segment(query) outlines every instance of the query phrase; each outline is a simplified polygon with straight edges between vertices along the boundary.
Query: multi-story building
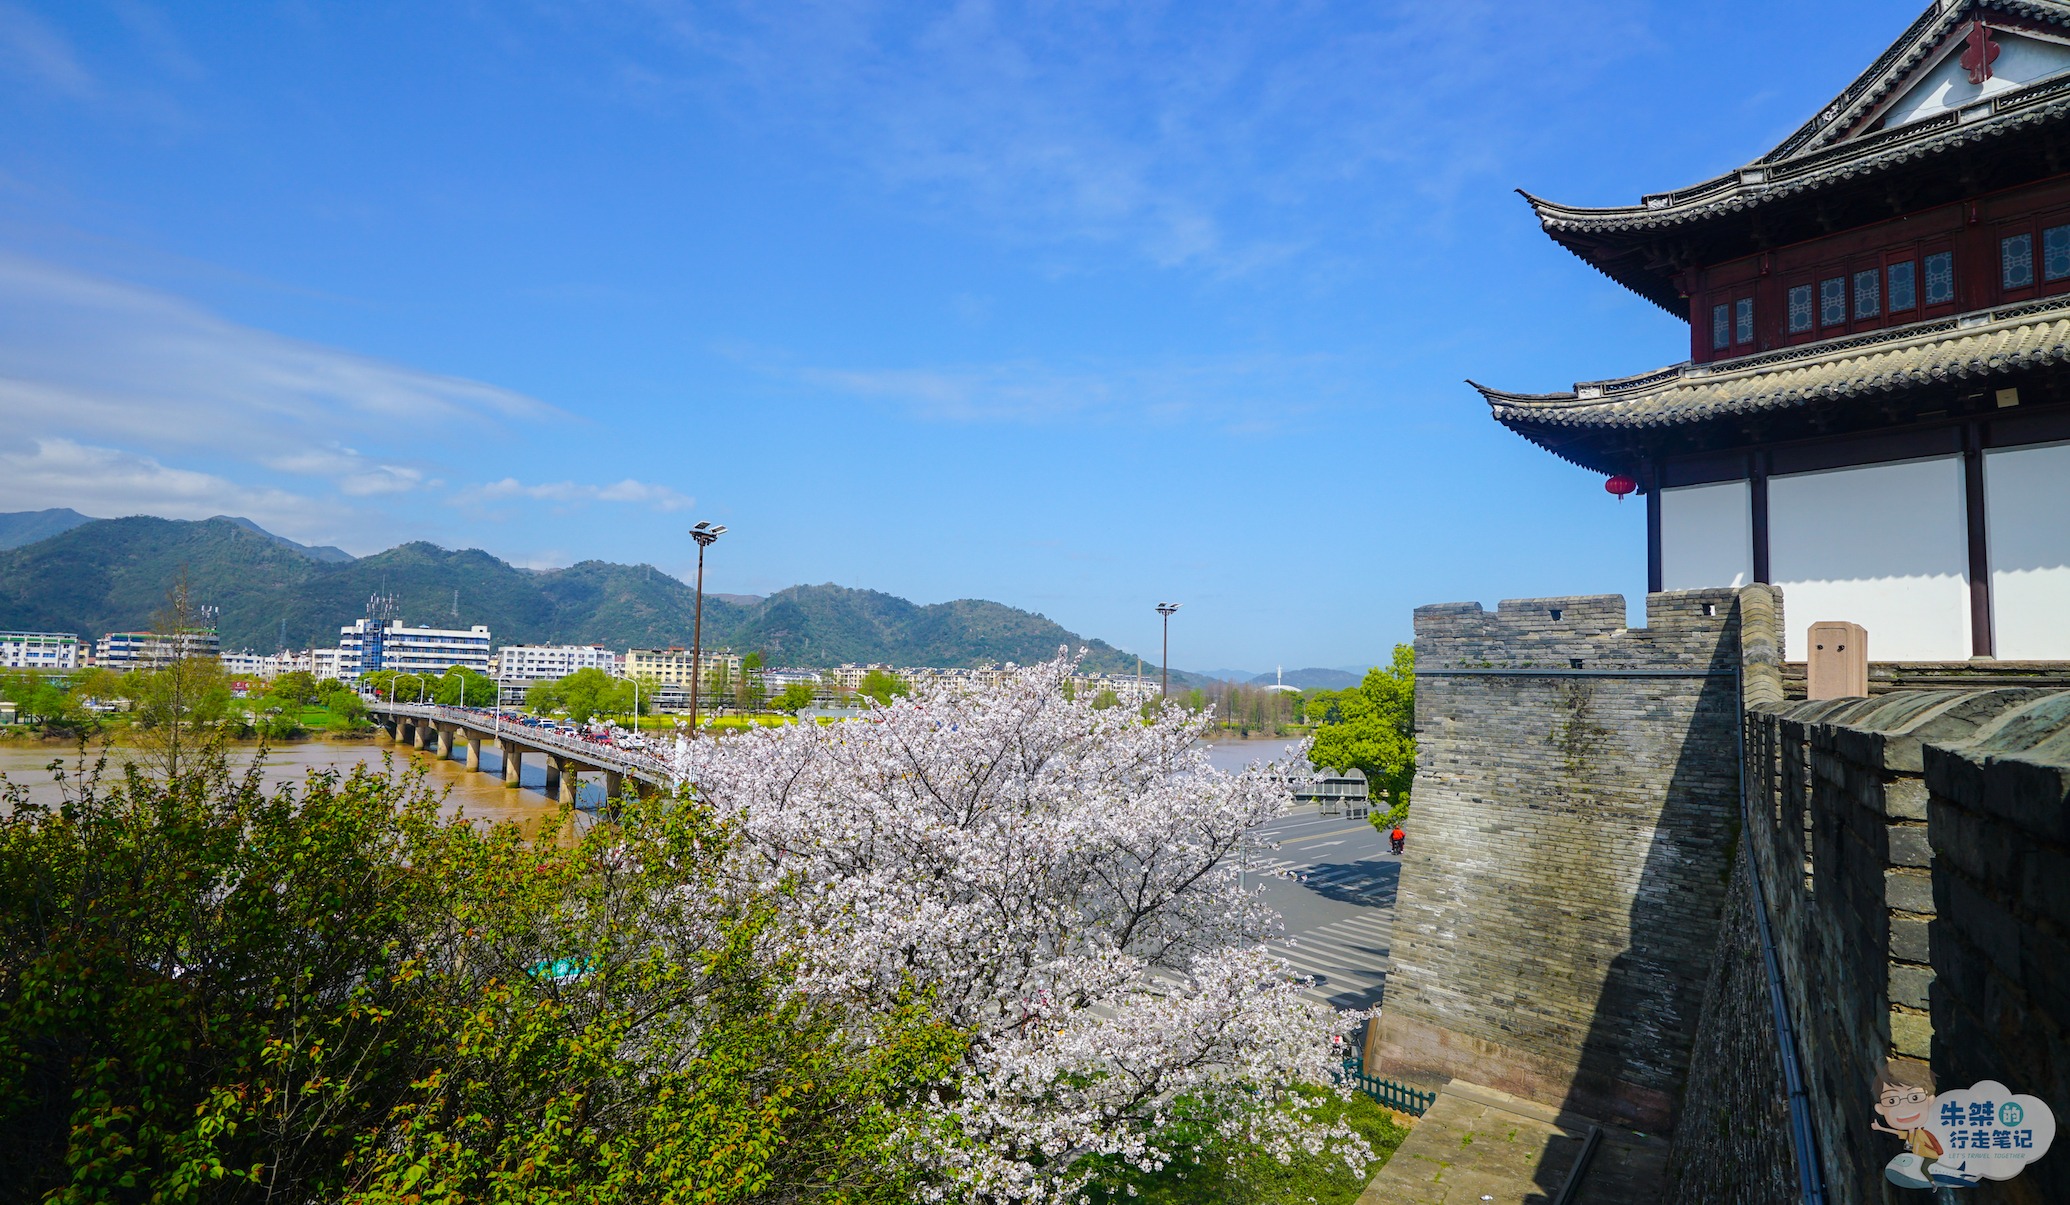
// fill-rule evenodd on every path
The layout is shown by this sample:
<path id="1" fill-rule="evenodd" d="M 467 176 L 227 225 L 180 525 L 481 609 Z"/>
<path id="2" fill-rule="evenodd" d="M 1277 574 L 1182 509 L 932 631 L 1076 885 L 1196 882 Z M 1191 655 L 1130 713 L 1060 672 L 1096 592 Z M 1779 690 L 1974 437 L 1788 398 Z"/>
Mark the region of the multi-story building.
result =
<path id="1" fill-rule="evenodd" d="M 75 634 L 64 633 L 0 632 L 0 669 L 71 670 L 79 668 L 81 660 L 80 640 Z"/>
<path id="2" fill-rule="evenodd" d="M 379 624 L 363 618 L 341 629 L 339 678 L 353 678 L 382 669 L 408 673 L 442 673 L 455 666 L 489 674 L 493 663 L 490 628 L 477 624 L 468 629 L 441 629 L 409 627 L 401 619 Z"/>
<path id="3" fill-rule="evenodd" d="M 290 650 L 272 654 L 259 654 L 248 651 L 221 654 L 220 658 L 225 672 L 232 675 L 270 679 L 292 672 L 313 672 L 312 651 L 299 651 Z"/>
<path id="4" fill-rule="evenodd" d="M 214 629 L 194 629 L 177 634 L 150 632 L 113 632 L 105 635 L 98 641 L 96 663 L 103 667 L 119 670 L 160 666 L 177 659 L 202 656 L 215 657 L 220 653 L 220 638 Z"/>
<path id="5" fill-rule="evenodd" d="M 617 674 L 622 657 L 601 645 L 507 645 L 497 650 L 496 676 L 505 680 L 533 681 L 558 679 L 585 668 L 593 668 Z"/>
<path id="6" fill-rule="evenodd" d="M 1775 584 L 1789 602 L 1794 646 L 1812 620 L 1859 622 L 1876 660 L 2056 659 L 2070 651 L 2070 340 L 2070 171 L 2061 150 L 2070 119 L 2070 4 L 1941 0 L 1837 97 L 1766 155 L 1715 178 L 1605 209 L 1528 198 L 1545 233 L 1598 271 L 1688 325 L 1689 358 L 1667 367 L 1541 394 L 1480 389 L 1498 422 L 1569 462 L 1608 475 L 1608 489 L 1645 497 L 1649 590 Z"/>
<path id="7" fill-rule="evenodd" d="M 649 679 L 664 685 L 688 686 L 693 672 L 691 651 L 677 646 L 666 649 L 631 649 L 625 654 L 622 675 L 629 678 Z M 739 680 L 742 670 L 742 657 L 727 650 L 707 650 L 702 655 L 702 672 L 705 690 L 709 692 Z"/>
<path id="8" fill-rule="evenodd" d="M 346 677 L 344 666 L 344 651 L 340 648 L 312 648 L 308 654 L 309 661 L 308 670 L 320 681 L 326 679 L 341 679 Z"/>

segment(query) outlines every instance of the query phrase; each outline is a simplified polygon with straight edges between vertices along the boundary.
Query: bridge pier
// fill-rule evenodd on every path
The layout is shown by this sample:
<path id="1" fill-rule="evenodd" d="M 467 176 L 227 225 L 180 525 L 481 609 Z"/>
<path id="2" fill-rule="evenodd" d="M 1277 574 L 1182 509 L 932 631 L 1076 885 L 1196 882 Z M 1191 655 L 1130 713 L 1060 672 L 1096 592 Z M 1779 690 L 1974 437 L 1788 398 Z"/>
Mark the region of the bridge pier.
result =
<path id="1" fill-rule="evenodd" d="M 549 798 L 559 799 L 562 785 L 561 759 L 548 753 L 545 757 L 545 790 Z"/>
<path id="2" fill-rule="evenodd" d="M 615 801 L 621 798 L 623 791 L 623 777 L 620 772 L 608 769 L 603 772 L 604 776 L 604 786 L 607 800 Z"/>
<path id="3" fill-rule="evenodd" d="M 482 737 L 477 733 L 470 731 L 466 733 L 465 743 L 466 747 L 465 764 L 467 770 L 479 772 L 481 768 Z"/>
<path id="4" fill-rule="evenodd" d="M 413 747 L 419 750 L 428 750 L 431 746 L 430 727 L 427 723 L 417 722 L 412 724 L 412 741 Z"/>
<path id="5" fill-rule="evenodd" d="M 502 768 L 503 784 L 505 788 L 514 789 L 520 786 L 522 755 L 514 743 L 508 740 L 500 740 L 499 744 L 502 755 Z"/>
<path id="6" fill-rule="evenodd" d="M 579 763 L 572 759 L 561 758 L 558 798 L 561 803 L 574 805 L 578 796 L 580 781 Z"/>
<path id="7" fill-rule="evenodd" d="M 450 759 L 454 748 L 455 725 L 445 723 L 435 724 L 437 757 L 441 760 Z"/>
<path id="8" fill-rule="evenodd" d="M 397 725 L 392 721 L 376 721 L 375 743 L 393 745 L 396 740 Z"/>

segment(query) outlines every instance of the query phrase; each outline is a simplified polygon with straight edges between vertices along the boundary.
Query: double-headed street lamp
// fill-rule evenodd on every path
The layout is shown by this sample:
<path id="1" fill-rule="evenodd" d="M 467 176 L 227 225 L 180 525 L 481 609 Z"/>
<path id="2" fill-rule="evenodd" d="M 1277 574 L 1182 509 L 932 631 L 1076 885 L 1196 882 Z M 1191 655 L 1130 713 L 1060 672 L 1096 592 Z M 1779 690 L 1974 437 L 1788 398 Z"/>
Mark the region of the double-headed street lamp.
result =
<path id="1" fill-rule="evenodd" d="M 1168 698 L 1169 686 L 1169 619 L 1183 604 L 1171 602 L 1161 602 L 1156 605 L 1156 610 L 1163 619 L 1163 662 L 1161 674 L 1161 697 Z"/>
<path id="2" fill-rule="evenodd" d="M 693 668 L 690 694 L 691 698 L 690 726 L 693 734 L 697 732 L 698 716 L 698 698 L 701 687 L 701 629 L 704 559 L 705 550 L 728 530 L 725 526 L 700 521 L 688 532 L 698 545 L 698 566 L 696 584 L 696 606 L 693 636 Z"/>

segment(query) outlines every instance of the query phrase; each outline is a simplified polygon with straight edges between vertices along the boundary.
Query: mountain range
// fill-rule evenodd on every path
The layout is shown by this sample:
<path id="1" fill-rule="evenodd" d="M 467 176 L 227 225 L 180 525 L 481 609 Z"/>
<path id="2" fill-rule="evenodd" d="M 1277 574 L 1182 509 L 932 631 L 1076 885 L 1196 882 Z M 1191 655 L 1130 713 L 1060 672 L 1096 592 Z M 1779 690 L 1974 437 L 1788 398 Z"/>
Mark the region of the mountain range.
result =
<path id="1" fill-rule="evenodd" d="M 588 561 L 545 572 L 521 569 L 477 549 L 454 551 L 418 541 L 359 559 L 329 547 L 309 548 L 265 531 L 249 520 L 220 516 L 199 522 L 141 517 L 97 520 L 62 510 L 0 515 L 0 629 L 75 631 L 87 636 L 149 628 L 174 578 L 184 570 L 195 601 L 215 608 L 224 649 L 334 646 L 341 626 L 367 614 L 372 596 L 392 596 L 403 619 L 424 626 L 488 625 L 498 643 L 598 643 L 617 648 L 689 645 L 696 601 L 691 587 L 651 566 Z M 1089 668 L 1134 671 L 1137 660 L 1103 641 L 1081 637 L 1039 614 L 980 599 L 920 605 L 880 592 L 826 584 L 795 586 L 767 596 L 707 594 L 703 603 L 706 647 L 761 651 L 772 664 L 823 667 L 845 662 L 951 666 L 1046 659 L 1061 646 L 1086 649 Z"/>

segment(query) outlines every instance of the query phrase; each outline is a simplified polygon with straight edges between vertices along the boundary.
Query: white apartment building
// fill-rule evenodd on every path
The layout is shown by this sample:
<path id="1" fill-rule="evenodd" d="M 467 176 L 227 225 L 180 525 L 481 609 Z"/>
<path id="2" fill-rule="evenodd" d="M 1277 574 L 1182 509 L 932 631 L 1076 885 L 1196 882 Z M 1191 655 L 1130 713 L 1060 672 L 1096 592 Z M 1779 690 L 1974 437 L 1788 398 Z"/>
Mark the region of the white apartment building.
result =
<path id="1" fill-rule="evenodd" d="M 273 654 L 258 654 L 247 651 L 221 654 L 220 660 L 225 672 L 233 676 L 272 679 L 291 672 L 314 672 L 312 657 L 314 651 L 299 651 L 289 650 Z"/>
<path id="2" fill-rule="evenodd" d="M 468 629 L 442 629 L 411 627 L 398 619 L 381 626 L 363 618 L 341 629 L 339 678 L 353 678 L 379 670 L 435 675 L 457 666 L 489 675 L 493 664 L 490 628 L 477 624 Z"/>
<path id="3" fill-rule="evenodd" d="M 559 679 L 584 668 L 593 668 L 616 674 L 619 669 L 620 655 L 600 645 L 506 645 L 497 650 L 495 676 L 508 681 L 531 681 Z"/>
<path id="4" fill-rule="evenodd" d="M 344 671 L 343 652 L 342 648 L 312 648 L 307 655 L 309 659 L 309 671 L 320 681 L 327 679 L 343 679 L 346 675 Z"/>
<path id="5" fill-rule="evenodd" d="M 219 637 L 215 629 L 197 629 L 177 634 L 150 632 L 126 632 L 108 633 L 98 641 L 96 659 L 98 665 L 117 670 L 163 665 L 180 657 L 217 656 L 221 653 Z"/>
<path id="6" fill-rule="evenodd" d="M 0 632 L 0 669 L 71 670 L 79 668 L 81 659 L 80 641 L 76 635 L 68 633 Z"/>
<path id="7" fill-rule="evenodd" d="M 629 678 L 647 678 L 664 685 L 688 686 L 693 675 L 691 650 L 675 647 L 667 649 L 631 649 L 625 654 L 622 675 Z M 706 691 L 714 690 L 721 681 L 732 683 L 740 679 L 742 659 L 739 655 L 723 650 L 706 650 L 702 656 L 702 672 Z"/>

